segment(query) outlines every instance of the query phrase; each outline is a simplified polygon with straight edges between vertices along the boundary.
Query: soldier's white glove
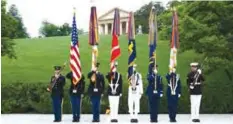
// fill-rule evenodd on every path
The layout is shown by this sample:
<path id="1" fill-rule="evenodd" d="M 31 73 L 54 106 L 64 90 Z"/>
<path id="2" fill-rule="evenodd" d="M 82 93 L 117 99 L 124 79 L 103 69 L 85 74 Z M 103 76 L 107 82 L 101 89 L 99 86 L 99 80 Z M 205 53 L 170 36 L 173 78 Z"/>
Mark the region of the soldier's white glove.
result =
<path id="1" fill-rule="evenodd" d="M 122 94 L 120 94 L 120 97 L 122 97 Z"/>
<path id="2" fill-rule="evenodd" d="M 179 99 L 181 96 L 181 94 L 178 94 Z"/>
<path id="3" fill-rule="evenodd" d="M 84 94 L 81 94 L 81 98 L 85 97 L 84 96 Z"/>
<path id="4" fill-rule="evenodd" d="M 160 97 L 163 97 L 163 94 L 160 94 Z"/>
<path id="5" fill-rule="evenodd" d="M 101 94 L 101 97 L 105 96 L 103 95 L 105 94 Z"/>
<path id="6" fill-rule="evenodd" d="M 199 69 L 197 70 L 200 75 L 202 71 L 201 70 L 201 69 Z"/>

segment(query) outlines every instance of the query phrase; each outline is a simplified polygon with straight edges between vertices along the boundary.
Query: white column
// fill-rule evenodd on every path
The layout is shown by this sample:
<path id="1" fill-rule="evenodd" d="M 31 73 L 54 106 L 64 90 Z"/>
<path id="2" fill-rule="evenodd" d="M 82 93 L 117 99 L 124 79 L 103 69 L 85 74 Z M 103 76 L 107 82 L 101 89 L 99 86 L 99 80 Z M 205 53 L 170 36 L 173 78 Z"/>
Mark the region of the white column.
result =
<path id="1" fill-rule="evenodd" d="M 120 22 L 120 35 L 122 35 L 122 22 Z"/>
<path id="2" fill-rule="evenodd" d="M 111 30 L 110 34 L 112 34 L 113 30 L 113 23 L 111 23 Z"/>
<path id="3" fill-rule="evenodd" d="M 102 28 L 100 23 L 98 26 L 98 30 L 99 34 L 102 34 Z"/>
<path id="4" fill-rule="evenodd" d="M 126 33 L 128 33 L 128 22 L 126 20 Z"/>
<path id="5" fill-rule="evenodd" d="M 105 33 L 107 36 L 108 32 L 108 24 L 106 22 L 105 27 Z"/>

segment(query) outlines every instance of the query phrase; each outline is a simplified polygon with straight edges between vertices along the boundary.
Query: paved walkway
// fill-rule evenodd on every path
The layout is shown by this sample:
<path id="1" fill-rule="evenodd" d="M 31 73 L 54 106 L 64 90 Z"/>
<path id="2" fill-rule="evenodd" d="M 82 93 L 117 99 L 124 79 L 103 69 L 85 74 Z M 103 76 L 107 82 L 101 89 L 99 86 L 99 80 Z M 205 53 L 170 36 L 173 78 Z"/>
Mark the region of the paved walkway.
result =
<path id="1" fill-rule="evenodd" d="M 51 114 L 2 114 L 1 116 L 1 120 L 2 124 L 53 124 L 53 115 Z M 202 114 L 200 115 L 201 123 L 199 124 L 233 124 L 233 113 L 232 115 L 228 114 Z M 175 124 L 192 124 L 191 120 L 190 119 L 190 115 L 186 114 L 178 114 L 177 117 L 177 123 Z M 118 124 L 130 124 L 130 116 L 125 114 L 122 115 L 119 115 Z M 85 114 L 81 116 L 81 120 L 79 124 L 91 124 L 92 119 L 92 115 L 86 114 Z M 158 121 L 160 121 L 156 124 L 170 124 L 169 119 L 167 114 L 161 114 L 157 117 L 159 117 Z M 141 115 L 139 115 L 139 123 L 137 124 L 150 124 L 149 119 L 149 115 L 145 114 Z M 63 116 L 63 120 L 60 124 L 72 124 L 72 115 L 70 114 L 64 114 Z M 101 122 L 98 124 L 108 124 L 109 122 L 109 116 L 105 115 L 101 115 Z"/>

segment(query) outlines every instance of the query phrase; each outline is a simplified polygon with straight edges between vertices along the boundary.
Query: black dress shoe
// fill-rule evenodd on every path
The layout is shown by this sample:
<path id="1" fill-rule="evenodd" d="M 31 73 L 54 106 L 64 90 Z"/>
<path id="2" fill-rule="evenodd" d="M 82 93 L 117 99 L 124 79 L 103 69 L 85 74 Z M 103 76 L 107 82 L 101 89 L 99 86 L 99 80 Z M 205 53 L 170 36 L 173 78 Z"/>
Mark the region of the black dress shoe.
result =
<path id="1" fill-rule="evenodd" d="M 196 119 L 192 119 L 192 122 L 196 122 Z"/>
<path id="2" fill-rule="evenodd" d="M 79 122 L 79 120 L 77 119 L 75 119 L 71 122 Z"/>
<path id="3" fill-rule="evenodd" d="M 111 122 L 113 122 L 117 123 L 119 121 L 116 119 L 112 119 Z"/>
<path id="4" fill-rule="evenodd" d="M 196 122 L 200 122 L 200 119 L 196 119 Z"/>
<path id="5" fill-rule="evenodd" d="M 98 120 L 92 120 L 92 122 L 101 122 Z"/>
<path id="6" fill-rule="evenodd" d="M 61 122 L 61 120 L 55 120 L 52 122 Z"/>
<path id="7" fill-rule="evenodd" d="M 153 123 L 157 123 L 159 121 L 155 120 L 152 120 L 149 122 Z"/>
<path id="8" fill-rule="evenodd" d="M 131 119 L 131 123 L 138 123 L 138 119 Z"/>
<path id="9" fill-rule="evenodd" d="M 171 119 L 170 122 L 178 122 L 174 119 Z"/>

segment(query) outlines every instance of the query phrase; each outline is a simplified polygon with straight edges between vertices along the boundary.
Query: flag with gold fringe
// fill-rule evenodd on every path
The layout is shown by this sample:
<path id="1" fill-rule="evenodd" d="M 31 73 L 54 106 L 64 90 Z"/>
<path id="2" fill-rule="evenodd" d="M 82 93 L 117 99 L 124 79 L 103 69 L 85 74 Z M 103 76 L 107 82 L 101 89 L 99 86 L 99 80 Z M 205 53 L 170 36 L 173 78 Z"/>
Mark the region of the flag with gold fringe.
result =
<path id="1" fill-rule="evenodd" d="M 133 64 L 135 64 L 136 56 L 136 49 L 135 34 L 135 29 L 134 16 L 133 12 L 130 12 L 129 16 L 128 25 L 128 51 L 129 55 L 128 62 L 128 79 L 129 81 L 133 73 Z"/>
<path id="2" fill-rule="evenodd" d="M 172 24 L 172 30 L 170 44 L 170 58 L 169 69 L 170 73 L 175 67 L 176 69 L 177 63 L 177 50 L 179 46 L 179 39 L 178 24 L 178 16 L 175 8 L 173 9 Z"/>
<path id="3" fill-rule="evenodd" d="M 150 74 L 152 73 L 152 69 L 153 65 L 156 65 L 156 50 L 158 38 L 157 27 L 157 20 L 156 11 L 154 7 L 152 7 L 150 12 L 149 21 L 149 34 L 148 38 L 149 54 L 149 62 L 148 73 Z"/>
<path id="4" fill-rule="evenodd" d="M 89 25 L 89 45 L 93 46 L 92 47 L 92 71 L 95 66 L 96 66 L 98 54 L 98 49 L 99 39 L 98 28 L 97 17 L 96 8 L 97 7 L 93 6 L 91 8 L 90 20 Z"/>

